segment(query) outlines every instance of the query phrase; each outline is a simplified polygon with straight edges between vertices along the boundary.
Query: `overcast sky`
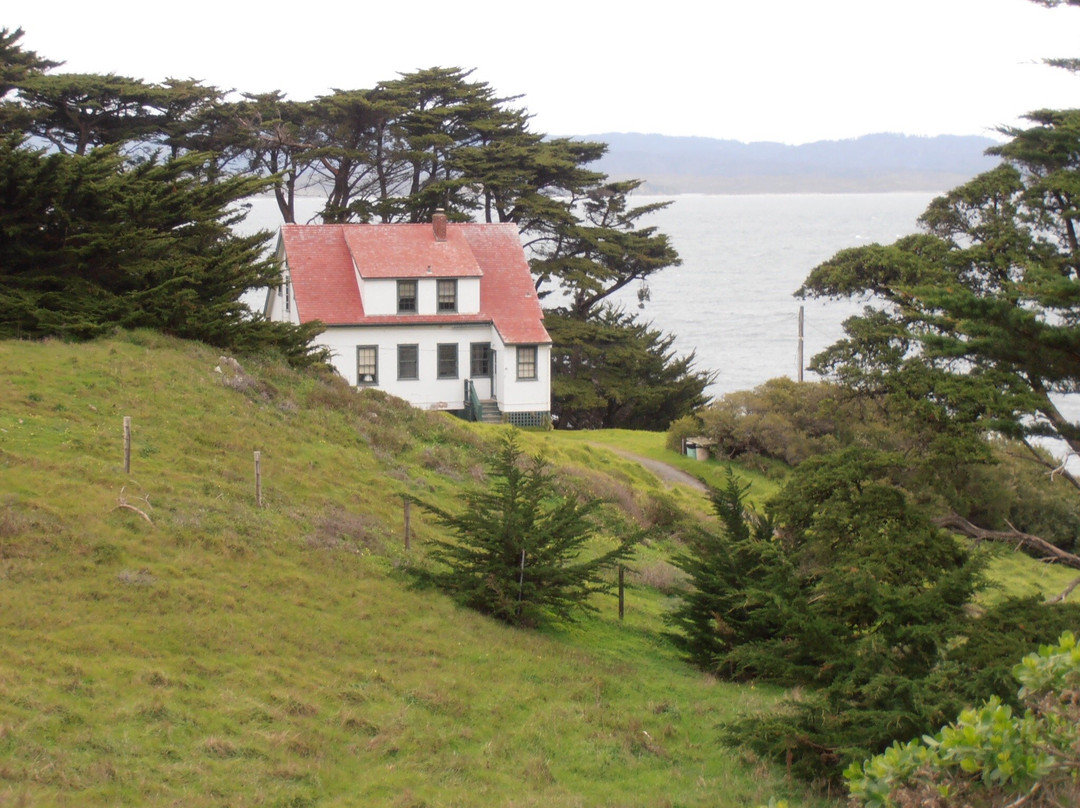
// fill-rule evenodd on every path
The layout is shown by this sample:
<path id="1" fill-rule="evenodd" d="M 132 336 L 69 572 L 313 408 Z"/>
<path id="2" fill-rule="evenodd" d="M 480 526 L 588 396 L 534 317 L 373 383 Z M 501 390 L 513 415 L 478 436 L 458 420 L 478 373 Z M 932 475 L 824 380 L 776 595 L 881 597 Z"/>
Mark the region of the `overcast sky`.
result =
<path id="1" fill-rule="evenodd" d="M 523 95 L 522 103 L 534 116 L 533 129 L 552 134 L 636 132 L 799 143 L 881 132 L 916 134 L 988 134 L 1034 108 L 1080 106 L 1080 77 L 1040 64 L 1045 56 L 1080 56 L 1080 8 L 1046 9 L 1026 0 L 742 0 L 634 2 L 610 0 L 544 0 L 536 3 L 331 0 L 257 4 L 228 0 L 149 3 L 124 0 L 20 2 L 0 13 L 0 26 L 25 29 L 24 47 L 66 64 L 60 71 L 115 73 L 153 81 L 192 77 L 220 87 L 256 92 L 280 89 L 297 101 L 338 89 L 366 88 L 402 72 L 438 65 L 471 68 L 502 95 Z"/>

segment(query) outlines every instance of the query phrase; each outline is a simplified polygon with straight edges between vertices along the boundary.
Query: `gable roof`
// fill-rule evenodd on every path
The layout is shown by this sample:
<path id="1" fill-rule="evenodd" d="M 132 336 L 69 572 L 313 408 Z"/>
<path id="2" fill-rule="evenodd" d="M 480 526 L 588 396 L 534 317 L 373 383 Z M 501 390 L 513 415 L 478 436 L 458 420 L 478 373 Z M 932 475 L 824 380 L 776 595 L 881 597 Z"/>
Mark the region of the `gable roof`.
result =
<path id="1" fill-rule="evenodd" d="M 288 263 L 294 298 L 303 323 L 317 319 L 329 325 L 364 318 L 363 305 L 354 273 L 352 259 L 345 241 L 340 231 L 343 225 L 286 225 L 281 228 L 280 237 Z"/>
<path id="2" fill-rule="evenodd" d="M 436 241 L 431 224 L 283 225 L 280 236 L 301 321 L 320 320 L 329 326 L 406 324 L 492 323 L 507 344 L 551 343 L 543 323 L 543 314 L 516 227 L 512 224 L 447 223 L 445 241 Z M 480 310 L 478 314 L 387 315 L 370 316 L 365 313 L 356 276 L 365 279 L 457 278 L 478 277 L 480 284 Z"/>
<path id="3" fill-rule="evenodd" d="M 436 241 L 431 224 L 394 224 L 390 225 L 357 225 L 341 226 L 345 241 L 363 278 L 477 277 L 483 274 L 460 228 L 448 225 L 445 241 Z"/>

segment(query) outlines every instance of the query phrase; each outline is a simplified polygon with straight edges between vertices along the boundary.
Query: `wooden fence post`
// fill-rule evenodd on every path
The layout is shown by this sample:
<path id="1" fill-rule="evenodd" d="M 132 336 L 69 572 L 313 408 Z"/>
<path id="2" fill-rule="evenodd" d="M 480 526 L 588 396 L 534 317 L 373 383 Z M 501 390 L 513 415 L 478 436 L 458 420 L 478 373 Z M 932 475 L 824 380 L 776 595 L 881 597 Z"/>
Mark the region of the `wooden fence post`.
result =
<path id="1" fill-rule="evenodd" d="M 621 563 L 618 567 L 618 616 L 621 622 L 624 618 L 624 588 L 625 568 Z"/>
<path id="2" fill-rule="evenodd" d="M 124 466 L 125 474 L 130 474 L 131 460 L 131 416 L 124 416 L 123 421 L 123 435 L 124 457 Z"/>
<path id="3" fill-rule="evenodd" d="M 255 488 L 256 498 L 258 507 L 262 507 L 263 503 L 262 498 L 261 473 L 261 451 L 254 451 Z"/>

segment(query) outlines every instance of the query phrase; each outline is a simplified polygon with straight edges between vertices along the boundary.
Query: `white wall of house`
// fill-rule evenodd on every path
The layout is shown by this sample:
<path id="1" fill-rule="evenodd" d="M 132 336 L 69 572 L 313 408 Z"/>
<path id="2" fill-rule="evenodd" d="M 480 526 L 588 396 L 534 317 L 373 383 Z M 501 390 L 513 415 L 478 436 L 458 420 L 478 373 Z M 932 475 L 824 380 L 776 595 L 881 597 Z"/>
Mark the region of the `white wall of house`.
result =
<path id="1" fill-rule="evenodd" d="M 495 396 L 502 412 L 550 412 L 551 359 L 550 345 L 522 346 L 508 345 L 504 342 L 493 328 L 492 348 L 496 353 L 495 365 Z M 518 363 L 517 351 L 519 347 L 536 347 L 536 379 L 518 379 Z"/>
<path id="2" fill-rule="evenodd" d="M 388 315 L 397 314 L 397 281 L 392 279 L 369 279 L 362 282 L 361 292 L 365 314 L 369 316 Z"/>
<path id="3" fill-rule="evenodd" d="M 365 314 L 369 316 L 392 315 L 398 314 L 398 279 L 368 279 L 361 282 L 360 289 L 364 305 Z M 457 313 L 468 314 L 478 313 L 480 309 L 480 278 L 457 278 Z M 417 281 L 417 314 L 424 315 L 439 314 L 437 306 L 437 278 L 421 278 L 409 279 Z"/>
<path id="4" fill-rule="evenodd" d="M 459 308 L 459 313 L 478 313 L 480 310 L 480 278 L 460 278 L 458 282 Z"/>
<path id="5" fill-rule="evenodd" d="M 377 378 L 373 386 L 400 397 L 421 408 L 458 410 L 464 408 L 464 382 L 470 375 L 471 344 L 491 342 L 494 329 L 489 324 L 451 326 L 330 327 L 317 340 L 331 349 L 335 368 L 351 385 L 358 385 L 357 346 L 372 346 L 376 348 Z M 399 379 L 398 346 L 417 345 L 418 379 Z M 453 378 L 438 378 L 439 345 L 456 345 L 457 371 Z"/>
<path id="6" fill-rule="evenodd" d="M 488 325 L 432 326 L 330 327 L 317 340 L 331 349 L 334 367 L 352 386 L 358 384 L 357 346 L 374 346 L 376 350 L 377 374 L 373 386 L 406 400 L 418 408 L 459 410 L 464 407 L 464 381 L 470 377 L 471 347 L 473 343 L 489 343 L 495 352 L 494 396 L 491 391 L 492 381 L 486 378 L 476 378 L 474 383 L 481 398 L 495 397 L 502 412 L 548 412 L 550 408 L 550 345 L 535 345 L 537 354 L 536 379 L 517 379 L 517 346 L 504 344 L 495 329 Z M 399 346 L 417 345 L 418 379 L 399 379 Z M 439 345 L 456 345 L 457 373 L 454 378 L 438 378 Z"/>
<path id="7" fill-rule="evenodd" d="M 282 283 L 278 286 L 267 289 L 267 297 L 264 306 L 264 316 L 271 320 L 281 322 L 289 322 L 295 325 L 299 325 L 300 321 L 296 303 L 287 273 L 282 276 Z"/>

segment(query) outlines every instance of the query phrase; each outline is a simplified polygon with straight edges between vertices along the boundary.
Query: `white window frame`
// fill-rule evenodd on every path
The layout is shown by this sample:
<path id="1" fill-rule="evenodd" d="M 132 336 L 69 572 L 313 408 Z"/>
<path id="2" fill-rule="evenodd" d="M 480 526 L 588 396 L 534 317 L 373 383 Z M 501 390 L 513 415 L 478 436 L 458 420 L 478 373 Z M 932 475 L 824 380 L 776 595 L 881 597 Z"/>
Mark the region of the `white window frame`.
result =
<path id="1" fill-rule="evenodd" d="M 437 313 L 456 313 L 458 310 L 458 285 L 456 279 L 437 279 L 436 283 Z M 449 288 L 450 292 L 449 297 L 449 307 L 444 307 L 444 288 Z"/>
<path id="2" fill-rule="evenodd" d="M 357 386 L 369 386 L 378 384 L 378 345 L 358 345 L 356 350 L 357 372 Z M 362 367 L 367 367 L 367 365 L 361 365 L 361 351 L 368 351 L 369 349 L 372 353 L 372 359 L 371 366 L 373 371 L 370 375 L 361 371 Z M 364 376 L 371 376 L 371 379 L 365 381 Z"/>
<path id="3" fill-rule="evenodd" d="M 539 379 L 538 371 L 539 351 L 537 345 L 520 345 L 516 347 L 516 379 L 520 381 L 528 381 Z M 522 370 L 524 365 L 526 370 L 531 363 L 531 375 L 523 375 Z M 531 361 L 527 360 L 531 353 Z"/>

